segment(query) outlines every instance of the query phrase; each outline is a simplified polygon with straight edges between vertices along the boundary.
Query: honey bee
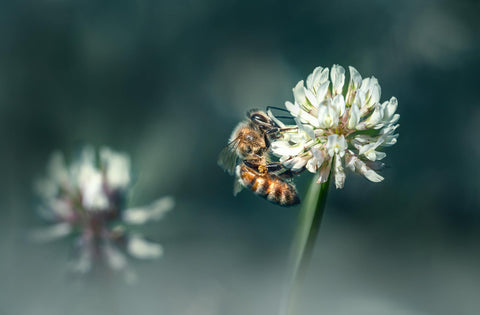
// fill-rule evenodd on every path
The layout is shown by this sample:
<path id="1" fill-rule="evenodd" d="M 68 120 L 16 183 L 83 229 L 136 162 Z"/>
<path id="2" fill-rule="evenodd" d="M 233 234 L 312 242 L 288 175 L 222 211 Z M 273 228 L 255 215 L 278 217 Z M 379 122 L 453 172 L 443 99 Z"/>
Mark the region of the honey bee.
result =
<path id="1" fill-rule="evenodd" d="M 257 110 L 253 110 L 247 113 L 247 120 L 239 123 L 233 131 L 228 144 L 221 152 L 219 156 L 218 164 L 230 174 L 235 174 L 234 195 L 241 191 L 243 187 L 248 188 L 256 194 L 268 200 L 273 203 L 283 206 L 293 206 L 300 202 L 297 192 L 294 186 L 285 180 L 293 175 L 279 163 L 270 162 L 268 150 L 270 146 L 270 139 L 274 139 L 282 130 L 279 125 L 272 120 L 265 112 Z"/>

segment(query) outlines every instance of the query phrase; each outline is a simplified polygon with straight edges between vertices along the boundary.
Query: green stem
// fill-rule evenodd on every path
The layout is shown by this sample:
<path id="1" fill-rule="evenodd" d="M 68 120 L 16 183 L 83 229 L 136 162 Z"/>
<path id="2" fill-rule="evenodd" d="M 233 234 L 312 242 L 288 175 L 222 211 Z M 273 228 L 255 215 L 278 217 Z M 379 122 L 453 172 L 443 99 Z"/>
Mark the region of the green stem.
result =
<path id="1" fill-rule="evenodd" d="M 291 254 L 293 268 L 290 291 L 288 296 L 287 315 L 294 315 L 300 295 L 301 288 L 313 251 L 316 239 L 322 219 L 326 202 L 330 180 L 330 175 L 328 179 L 324 184 L 316 184 L 317 179 L 314 177 L 306 196 L 300 213 L 297 227 L 295 232 L 294 241 Z"/>

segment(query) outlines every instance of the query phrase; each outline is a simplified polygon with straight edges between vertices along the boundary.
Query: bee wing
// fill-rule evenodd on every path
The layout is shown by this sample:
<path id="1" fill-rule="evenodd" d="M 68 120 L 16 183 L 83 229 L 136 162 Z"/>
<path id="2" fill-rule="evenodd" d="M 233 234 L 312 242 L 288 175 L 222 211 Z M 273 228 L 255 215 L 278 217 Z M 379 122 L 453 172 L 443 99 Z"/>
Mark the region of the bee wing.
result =
<path id="1" fill-rule="evenodd" d="M 218 165 L 228 172 L 231 175 L 233 175 L 235 168 L 237 160 L 237 154 L 236 149 L 237 151 L 238 142 L 238 138 L 232 141 L 220 152 L 218 160 Z"/>
<path id="2" fill-rule="evenodd" d="M 243 188 L 243 186 L 239 177 L 236 176 L 234 181 L 233 194 L 235 197 Z"/>

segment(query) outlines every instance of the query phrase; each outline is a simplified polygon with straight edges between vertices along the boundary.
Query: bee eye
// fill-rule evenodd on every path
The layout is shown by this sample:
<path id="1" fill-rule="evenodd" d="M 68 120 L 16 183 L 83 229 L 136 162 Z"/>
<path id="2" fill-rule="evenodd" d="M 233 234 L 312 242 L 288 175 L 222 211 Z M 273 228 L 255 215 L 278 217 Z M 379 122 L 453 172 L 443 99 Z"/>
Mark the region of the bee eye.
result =
<path id="1" fill-rule="evenodd" d="M 268 124 L 269 122 L 265 116 L 258 114 L 252 114 L 250 117 L 251 120 L 262 124 Z"/>

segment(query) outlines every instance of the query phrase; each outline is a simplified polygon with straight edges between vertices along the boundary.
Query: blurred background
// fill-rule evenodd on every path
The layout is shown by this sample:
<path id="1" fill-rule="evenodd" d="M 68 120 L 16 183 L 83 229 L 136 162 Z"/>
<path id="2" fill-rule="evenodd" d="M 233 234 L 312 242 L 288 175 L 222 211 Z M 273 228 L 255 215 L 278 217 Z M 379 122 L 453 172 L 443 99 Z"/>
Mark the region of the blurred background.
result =
<path id="1" fill-rule="evenodd" d="M 365 77 L 376 75 L 382 88 L 382 101 L 397 96 L 400 116 L 399 142 L 387 150 L 385 182 L 376 184 L 348 173 L 344 190 L 332 189 L 305 286 L 300 314 L 389 314 L 416 315 L 439 314 L 478 314 L 480 285 L 480 103 L 478 94 L 480 3 L 474 0 L 417 1 L 242 1 L 234 0 L 172 1 L 137 0 L 125 1 L 24 0 L 0 2 L 0 163 L 2 170 L 0 209 L 0 314 L 152 314 L 211 315 L 278 314 L 287 273 L 287 258 L 299 208 L 279 208 L 247 192 L 232 197 L 232 178 L 216 165 L 217 156 L 235 126 L 244 116 L 247 109 L 282 105 L 293 98 L 291 89 L 317 66 L 352 65 Z M 162 221 L 148 225 L 144 234 L 164 245 L 165 256 L 155 262 L 129 261 L 139 274 L 138 284 L 128 285 L 121 279 L 70 281 L 67 266 L 73 243 L 67 239 L 42 245 L 29 243 L 24 235 L 33 228 L 45 225 L 35 212 L 36 201 L 32 186 L 35 179 L 43 175 L 51 151 L 61 150 L 70 157 L 81 144 L 104 145 L 131 155 L 137 179 L 128 204 L 140 206 L 164 195 L 174 195 L 178 205 Z M 303 174 L 296 187 L 304 194 L 311 175 Z"/>

